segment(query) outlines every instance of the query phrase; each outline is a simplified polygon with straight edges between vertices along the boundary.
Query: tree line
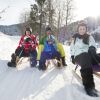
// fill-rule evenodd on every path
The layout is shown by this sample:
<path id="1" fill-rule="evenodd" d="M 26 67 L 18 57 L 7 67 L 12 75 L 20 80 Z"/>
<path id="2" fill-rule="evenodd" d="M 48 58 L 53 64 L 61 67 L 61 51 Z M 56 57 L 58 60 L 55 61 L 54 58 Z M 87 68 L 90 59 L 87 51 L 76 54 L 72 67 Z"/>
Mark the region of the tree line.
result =
<path id="1" fill-rule="evenodd" d="M 42 35 L 43 33 L 44 35 L 45 29 L 46 26 L 50 26 L 56 34 L 57 36 L 60 32 L 60 27 L 64 26 L 65 24 L 66 28 L 67 28 L 67 27 L 71 22 L 73 19 L 73 14 L 74 6 L 73 4 L 74 0 L 35 0 L 35 3 L 30 5 L 31 10 L 29 12 L 25 12 L 25 13 L 20 16 L 22 16 L 21 20 L 23 20 L 24 26 L 30 26 L 35 34 L 36 33 L 38 32 L 39 34 L 40 39 Z"/>

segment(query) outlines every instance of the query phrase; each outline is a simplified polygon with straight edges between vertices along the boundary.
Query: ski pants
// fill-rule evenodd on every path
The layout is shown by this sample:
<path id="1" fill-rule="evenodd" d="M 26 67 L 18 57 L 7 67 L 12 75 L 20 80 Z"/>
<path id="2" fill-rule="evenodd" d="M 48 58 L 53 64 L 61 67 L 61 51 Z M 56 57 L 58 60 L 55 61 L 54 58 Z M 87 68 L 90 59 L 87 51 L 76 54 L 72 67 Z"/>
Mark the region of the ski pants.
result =
<path id="1" fill-rule="evenodd" d="M 41 54 L 41 56 L 39 62 L 39 67 L 41 70 L 43 66 L 44 68 L 46 61 L 47 60 L 52 59 L 56 59 L 55 58 L 60 61 L 61 56 L 59 52 L 58 51 L 52 52 L 54 53 L 43 51 Z"/>
<path id="2" fill-rule="evenodd" d="M 19 47 L 21 48 L 16 49 L 15 52 L 16 56 L 20 57 L 18 58 L 23 57 L 29 57 L 31 53 L 32 54 L 33 54 L 34 57 L 37 58 L 37 53 L 36 49 L 35 49 L 31 51 L 28 52 L 30 53 L 26 53 L 23 48 Z"/>
<path id="3" fill-rule="evenodd" d="M 83 84 L 85 88 L 95 88 L 95 87 L 93 76 L 93 72 L 92 65 L 91 55 L 90 57 L 89 53 L 83 53 L 75 57 L 75 62 L 79 65 L 81 66 L 81 70 L 80 71 L 82 79 Z"/>

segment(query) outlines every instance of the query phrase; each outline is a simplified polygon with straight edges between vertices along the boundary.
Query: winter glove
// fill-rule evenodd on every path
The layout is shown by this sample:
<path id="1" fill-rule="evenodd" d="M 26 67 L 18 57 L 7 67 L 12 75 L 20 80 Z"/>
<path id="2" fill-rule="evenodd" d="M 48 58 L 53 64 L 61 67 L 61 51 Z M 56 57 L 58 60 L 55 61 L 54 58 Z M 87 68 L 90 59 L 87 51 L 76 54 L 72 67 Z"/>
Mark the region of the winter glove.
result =
<path id="1" fill-rule="evenodd" d="M 24 40 L 26 42 L 30 42 L 31 40 L 31 38 L 29 37 L 25 37 Z"/>
<path id="2" fill-rule="evenodd" d="M 96 53 L 96 48 L 94 46 L 90 46 L 88 50 L 88 53 L 94 55 L 95 57 Z"/>
<path id="3" fill-rule="evenodd" d="M 73 55 L 71 57 L 73 65 L 74 63 L 75 65 L 75 60 Z"/>
<path id="4" fill-rule="evenodd" d="M 23 46 L 22 44 L 21 49 L 24 49 L 24 45 Z"/>

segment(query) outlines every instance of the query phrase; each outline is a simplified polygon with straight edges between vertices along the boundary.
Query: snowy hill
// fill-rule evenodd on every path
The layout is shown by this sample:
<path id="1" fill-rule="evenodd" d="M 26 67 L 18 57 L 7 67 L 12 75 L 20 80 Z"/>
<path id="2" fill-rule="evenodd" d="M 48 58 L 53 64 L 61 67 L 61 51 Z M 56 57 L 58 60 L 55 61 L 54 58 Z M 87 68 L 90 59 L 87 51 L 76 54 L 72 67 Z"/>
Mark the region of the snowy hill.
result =
<path id="1" fill-rule="evenodd" d="M 23 33 L 22 28 L 22 23 L 18 23 L 20 24 L 7 25 L 0 25 L 0 31 L 6 34 L 16 36 L 21 35 Z"/>
<path id="2" fill-rule="evenodd" d="M 2 34 L 0 34 L 0 100 L 100 100 L 100 97 L 94 98 L 87 95 L 86 94 L 84 90 L 82 85 L 75 79 L 72 74 L 72 71 L 71 71 L 74 67 L 71 63 L 69 57 L 69 48 L 68 46 L 64 46 L 65 51 L 66 49 L 67 54 L 66 61 L 68 65 L 67 67 L 62 69 L 58 69 L 52 65 L 50 65 L 48 69 L 45 71 L 40 71 L 36 68 L 30 68 L 29 63 L 30 62 L 26 62 L 19 67 L 24 67 L 24 69 L 18 70 L 15 68 L 8 68 L 6 64 L 10 58 L 11 53 L 13 53 L 18 43 L 20 37 L 14 36 L 9 36 Z M 93 77 L 95 78 L 96 85 L 96 89 L 100 91 L 100 79 L 96 78 L 98 77 Z M 72 78 L 72 76 L 73 77 L 73 81 Z"/>
<path id="3" fill-rule="evenodd" d="M 93 32 L 92 30 L 92 34 L 96 33 L 100 33 L 100 26 L 98 26 Z"/>

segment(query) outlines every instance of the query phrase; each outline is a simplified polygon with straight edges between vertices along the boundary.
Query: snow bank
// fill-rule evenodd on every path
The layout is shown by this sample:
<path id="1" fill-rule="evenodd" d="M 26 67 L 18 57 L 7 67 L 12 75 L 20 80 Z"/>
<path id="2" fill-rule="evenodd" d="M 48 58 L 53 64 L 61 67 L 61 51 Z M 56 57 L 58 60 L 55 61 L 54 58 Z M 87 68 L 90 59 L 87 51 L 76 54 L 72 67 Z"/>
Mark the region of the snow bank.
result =
<path id="1" fill-rule="evenodd" d="M 16 68 L 8 68 L 6 64 L 7 62 L 10 58 L 11 53 L 14 52 L 19 40 L 19 37 L 8 36 L 3 34 L 4 35 L 0 35 L 0 74 L 0 100 L 100 100 L 100 97 L 96 98 L 91 97 L 87 95 L 86 94 L 83 87 L 73 76 L 71 70 L 75 68 L 74 67 L 70 61 L 69 56 L 69 48 L 68 46 L 64 46 L 64 48 L 66 52 L 66 61 L 68 65 L 66 68 L 61 69 L 57 69 L 54 65 L 50 65 L 48 69 L 45 71 L 40 71 L 36 68 L 30 68 L 29 63 L 24 63 L 24 66 L 23 64 L 19 67 L 25 67 L 25 68 L 21 70 L 17 70 Z M 94 76 L 97 90 L 100 90 L 100 78 L 99 80 L 96 76 L 95 78 Z"/>

